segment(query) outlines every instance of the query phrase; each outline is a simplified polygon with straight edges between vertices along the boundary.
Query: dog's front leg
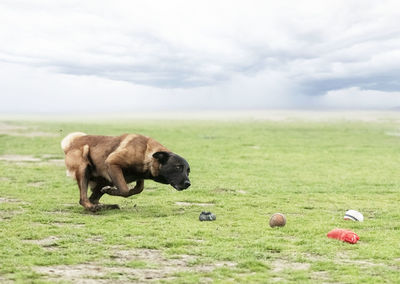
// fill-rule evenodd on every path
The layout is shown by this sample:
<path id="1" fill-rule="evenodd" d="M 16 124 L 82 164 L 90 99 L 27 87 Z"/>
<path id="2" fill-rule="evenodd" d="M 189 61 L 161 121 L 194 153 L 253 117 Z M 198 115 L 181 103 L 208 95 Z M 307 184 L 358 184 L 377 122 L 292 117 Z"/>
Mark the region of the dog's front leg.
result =
<path id="1" fill-rule="evenodd" d="M 105 186 L 107 187 L 102 188 L 101 192 L 106 193 L 110 195 L 120 196 L 124 196 L 128 194 L 129 192 L 129 188 L 124 178 L 123 173 L 120 166 L 115 164 L 107 163 L 106 164 L 108 173 L 111 178 L 112 182 L 115 186 L 116 187 Z"/>
<path id="2" fill-rule="evenodd" d="M 107 170 L 110 177 L 115 187 L 111 187 L 107 186 L 103 188 L 102 188 L 101 192 L 116 196 L 128 197 L 134 194 L 138 194 L 139 193 L 143 190 L 144 182 L 143 180 L 138 180 L 136 185 L 133 189 L 129 189 L 128 185 L 127 185 L 120 166 L 115 164 L 108 163 L 107 166 Z"/>
<path id="3" fill-rule="evenodd" d="M 119 206 L 116 204 L 101 204 L 99 203 L 99 199 L 101 198 L 104 193 L 101 191 L 103 187 L 105 187 L 107 183 L 106 182 L 98 181 L 96 181 L 89 182 L 93 192 L 91 196 L 90 195 L 89 200 L 98 210 L 109 209 L 119 209 Z"/>
<path id="4" fill-rule="evenodd" d="M 126 193 L 119 191 L 117 187 L 106 186 L 101 189 L 102 194 L 103 193 L 106 193 L 110 195 L 118 196 L 127 197 L 137 194 L 141 193 L 143 191 L 144 187 L 144 180 L 138 180 L 136 183 L 135 187 L 132 188 Z"/>
<path id="5" fill-rule="evenodd" d="M 101 206 L 98 204 L 93 204 L 91 200 L 88 199 L 87 195 L 89 179 L 88 178 L 88 169 L 86 165 L 81 165 L 77 171 L 75 173 L 80 192 L 80 199 L 79 203 L 87 210 L 94 212 L 95 212 L 101 209 Z"/>
<path id="6" fill-rule="evenodd" d="M 136 183 L 135 187 L 131 188 L 129 192 L 129 196 L 141 193 L 143 191 L 144 187 L 144 180 L 137 180 Z"/>

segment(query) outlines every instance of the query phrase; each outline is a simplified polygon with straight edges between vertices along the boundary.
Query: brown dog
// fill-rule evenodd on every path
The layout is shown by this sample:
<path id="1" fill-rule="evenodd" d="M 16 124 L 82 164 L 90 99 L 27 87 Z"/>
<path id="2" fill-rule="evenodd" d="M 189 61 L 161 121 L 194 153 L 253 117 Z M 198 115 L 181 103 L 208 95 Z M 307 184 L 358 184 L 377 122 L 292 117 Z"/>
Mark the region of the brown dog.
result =
<path id="1" fill-rule="evenodd" d="M 151 179 L 157 182 L 171 185 L 178 190 L 184 190 L 190 186 L 190 181 L 188 177 L 190 170 L 189 165 L 185 159 L 173 153 L 152 138 L 137 134 L 125 134 L 121 136 L 94 136 L 79 132 L 68 134 L 61 142 L 61 146 L 65 154 L 65 162 L 67 169 L 67 175 L 76 179 L 80 192 L 80 204 L 88 210 L 96 211 L 102 208 L 118 208 L 118 205 L 105 205 L 99 204 L 99 200 L 105 192 L 110 195 L 126 197 L 141 193 L 144 187 L 144 179 Z M 89 185 L 93 194 L 88 198 L 87 193 Z M 136 185 L 130 189 L 127 184 L 136 181 Z"/>

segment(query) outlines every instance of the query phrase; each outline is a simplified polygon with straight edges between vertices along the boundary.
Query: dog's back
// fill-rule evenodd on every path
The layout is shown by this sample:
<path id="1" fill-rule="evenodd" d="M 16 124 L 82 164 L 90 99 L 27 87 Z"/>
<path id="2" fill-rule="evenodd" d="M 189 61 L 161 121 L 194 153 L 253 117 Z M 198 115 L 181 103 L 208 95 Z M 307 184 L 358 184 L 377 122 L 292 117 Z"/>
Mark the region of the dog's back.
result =
<path id="1" fill-rule="evenodd" d="M 61 147 L 65 154 L 67 152 L 68 148 L 70 148 L 71 145 L 74 140 L 78 137 L 84 136 L 88 134 L 86 134 L 82 132 L 75 132 L 68 134 L 61 142 Z"/>
<path id="2" fill-rule="evenodd" d="M 67 135 L 61 142 L 61 147 L 65 154 L 65 162 L 67 169 L 67 175 L 76 179 L 78 170 L 83 172 L 85 168 L 91 165 L 91 170 L 96 172 L 91 174 L 99 175 L 111 181 L 107 171 L 106 161 L 122 165 L 143 164 L 148 164 L 147 160 L 151 157 L 145 157 L 145 151 L 154 148 L 163 150 L 167 149 L 157 142 L 145 136 L 137 134 L 124 134 L 120 136 L 109 136 L 87 135 L 82 132 L 75 132 Z"/>

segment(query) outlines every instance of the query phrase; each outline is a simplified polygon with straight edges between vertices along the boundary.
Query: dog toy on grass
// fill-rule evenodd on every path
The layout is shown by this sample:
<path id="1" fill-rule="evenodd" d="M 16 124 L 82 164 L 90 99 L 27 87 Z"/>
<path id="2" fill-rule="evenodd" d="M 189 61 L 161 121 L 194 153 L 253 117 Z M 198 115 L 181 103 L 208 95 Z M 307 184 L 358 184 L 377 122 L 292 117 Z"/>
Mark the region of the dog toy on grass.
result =
<path id="1" fill-rule="evenodd" d="M 204 211 L 200 214 L 199 219 L 201 221 L 212 221 L 216 220 L 216 216 L 212 213 L 210 212 L 206 212 Z"/>
<path id="2" fill-rule="evenodd" d="M 281 213 L 276 213 L 272 215 L 269 222 L 270 227 L 274 228 L 275 227 L 281 227 L 285 226 L 286 222 L 286 217 Z"/>
<path id="3" fill-rule="evenodd" d="M 363 222 L 364 218 L 362 214 L 362 213 L 359 212 L 355 210 L 347 210 L 344 216 L 344 220 L 349 220 Z"/>
<path id="4" fill-rule="evenodd" d="M 331 231 L 327 234 L 328 239 L 329 238 L 337 239 L 339 240 L 353 244 L 358 243 L 356 242 L 360 239 L 358 235 L 355 233 L 349 230 L 341 229 L 335 229 Z"/>

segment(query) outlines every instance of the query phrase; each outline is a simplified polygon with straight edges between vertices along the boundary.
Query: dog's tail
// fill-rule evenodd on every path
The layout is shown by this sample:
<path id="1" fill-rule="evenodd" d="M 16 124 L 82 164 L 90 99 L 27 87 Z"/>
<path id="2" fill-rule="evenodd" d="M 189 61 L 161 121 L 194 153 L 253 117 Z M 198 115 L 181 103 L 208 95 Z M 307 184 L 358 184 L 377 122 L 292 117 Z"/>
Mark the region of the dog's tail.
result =
<path id="1" fill-rule="evenodd" d="M 78 137 L 84 136 L 88 134 L 86 134 L 82 132 L 75 132 L 68 134 L 61 142 L 61 147 L 64 152 L 69 148 L 74 139 L 76 139 Z"/>

